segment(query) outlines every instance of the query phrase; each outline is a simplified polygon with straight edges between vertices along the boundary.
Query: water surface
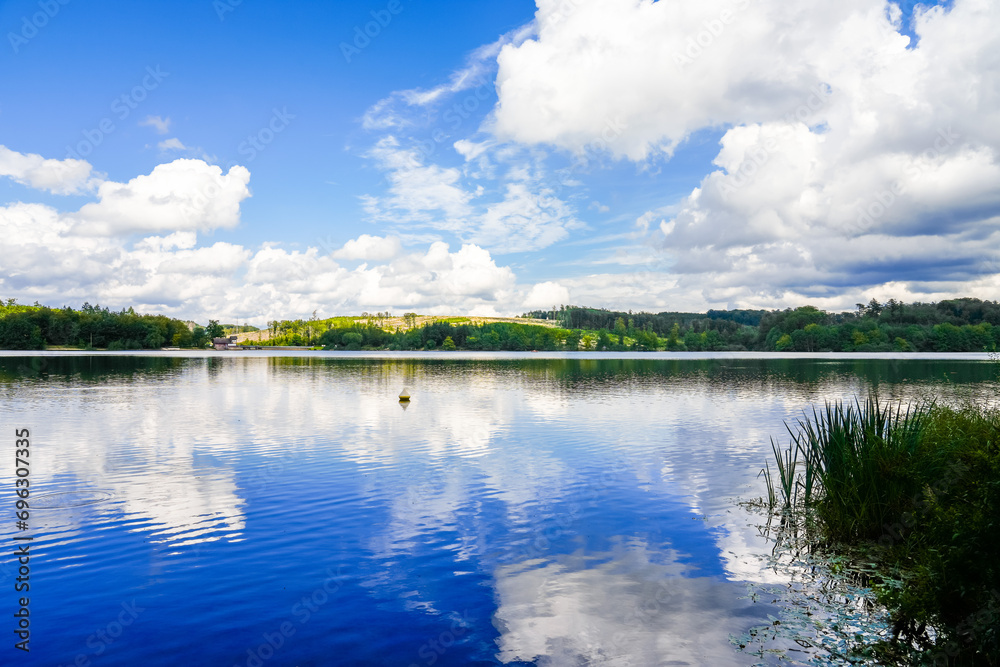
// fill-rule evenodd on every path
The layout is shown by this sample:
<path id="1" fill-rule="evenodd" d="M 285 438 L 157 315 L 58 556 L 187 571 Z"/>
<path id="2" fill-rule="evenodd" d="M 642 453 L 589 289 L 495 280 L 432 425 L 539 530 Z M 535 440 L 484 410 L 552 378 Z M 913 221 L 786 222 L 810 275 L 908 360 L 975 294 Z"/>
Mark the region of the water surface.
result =
<path id="1" fill-rule="evenodd" d="M 764 355 L 629 355 L 398 355 L 239 353 L 227 354 L 10 354 L 0 358 L 0 407 L 10 449 L 15 428 L 31 429 L 31 654 L 0 647 L 3 664 L 190 665 L 743 665 L 749 660 L 729 640 L 777 611 L 765 601 L 746 599 L 747 583 L 781 581 L 760 559 L 769 547 L 734 500 L 763 494 L 757 473 L 770 451 L 769 439 L 810 405 L 877 389 L 884 398 L 995 396 L 997 368 L 981 355 L 781 358 Z M 15 609 L 13 549 L 5 549 L 0 571 L 0 605 Z M 14 534 L 13 460 L 8 460 L 0 505 L 9 508 L 5 533 Z M 414 398 L 404 407 L 395 396 L 406 385 Z"/>

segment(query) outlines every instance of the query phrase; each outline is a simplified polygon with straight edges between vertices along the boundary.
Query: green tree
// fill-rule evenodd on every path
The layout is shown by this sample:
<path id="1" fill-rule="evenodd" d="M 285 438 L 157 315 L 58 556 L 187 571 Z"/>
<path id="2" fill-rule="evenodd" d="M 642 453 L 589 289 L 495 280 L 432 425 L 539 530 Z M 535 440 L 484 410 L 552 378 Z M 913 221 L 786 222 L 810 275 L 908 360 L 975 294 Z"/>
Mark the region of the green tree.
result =
<path id="1" fill-rule="evenodd" d="M 500 337 L 496 331 L 488 330 L 480 337 L 480 344 L 482 349 L 491 351 L 500 349 L 501 343 Z"/>
<path id="2" fill-rule="evenodd" d="M 28 313 L 19 313 L 0 318 L 0 349 L 35 350 L 44 349 L 44 341 L 40 327 L 32 323 Z"/>
<path id="3" fill-rule="evenodd" d="M 614 327 L 614 332 L 617 337 L 618 335 L 619 343 L 624 344 L 624 339 L 627 333 L 628 329 L 625 321 L 623 317 L 618 317 L 615 322 Z"/>
<path id="4" fill-rule="evenodd" d="M 682 345 L 680 339 L 680 325 L 676 321 L 671 328 L 667 338 L 667 350 L 673 351 L 674 350 L 682 349 Z"/>
<path id="5" fill-rule="evenodd" d="M 894 341 L 895 348 L 899 351 L 906 352 L 912 351 L 915 349 L 913 347 L 908 341 L 901 337 L 896 337 Z"/>
<path id="6" fill-rule="evenodd" d="M 817 346 L 817 339 L 822 330 L 819 324 L 813 322 L 805 326 L 803 330 L 805 334 L 804 339 L 807 348 L 806 351 L 812 352 L 816 350 Z"/>
<path id="7" fill-rule="evenodd" d="M 702 345 L 704 350 L 711 351 L 718 351 L 726 349 L 726 345 L 722 338 L 720 333 L 716 330 L 712 329 L 702 333 L 703 342 Z"/>
<path id="8" fill-rule="evenodd" d="M 457 350 L 457 346 L 451 336 L 447 336 L 444 340 L 442 344 L 442 349 L 448 351 L 453 351 Z"/>
<path id="9" fill-rule="evenodd" d="M 349 333 L 344 333 L 341 339 L 344 346 L 349 350 L 359 350 L 364 340 L 363 334 L 356 332 L 347 332 Z"/>
<path id="10" fill-rule="evenodd" d="M 191 344 L 193 347 L 200 348 L 205 347 L 210 341 L 206 331 L 202 326 L 195 326 L 191 335 L 192 340 Z"/>
<path id="11" fill-rule="evenodd" d="M 209 320 L 208 326 L 206 329 L 206 333 L 209 338 L 213 338 L 222 337 L 225 335 L 224 327 L 220 325 L 218 320 Z"/>

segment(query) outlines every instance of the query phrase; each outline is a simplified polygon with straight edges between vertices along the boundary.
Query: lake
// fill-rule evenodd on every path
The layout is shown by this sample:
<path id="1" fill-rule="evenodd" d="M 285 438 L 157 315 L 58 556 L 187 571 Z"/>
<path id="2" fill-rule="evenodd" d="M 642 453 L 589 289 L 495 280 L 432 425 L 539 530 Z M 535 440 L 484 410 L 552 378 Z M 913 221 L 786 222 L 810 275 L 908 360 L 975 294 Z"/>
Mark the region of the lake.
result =
<path id="1" fill-rule="evenodd" d="M 7 538 L 0 567 L 3 664 L 164 666 L 363 665 L 749 665 L 729 640 L 779 613 L 781 604 L 748 596 L 748 585 L 783 583 L 764 559 L 772 547 L 756 527 L 757 519 L 735 503 L 765 493 L 758 471 L 770 456 L 770 436 L 786 441 L 783 425 L 811 406 L 877 389 L 884 399 L 996 397 L 998 366 L 983 355 L 827 355 L 784 357 L 762 354 L 288 354 L 264 351 L 208 353 L 3 353 L 0 363 L 5 460 L 0 495 Z M 30 430 L 30 517 L 26 531 L 15 525 L 15 429 Z M 30 654 L 14 648 L 20 596 L 30 597 Z M 30 544 L 30 593 L 16 593 L 16 545 Z M 408 405 L 396 400 L 403 386 L 412 392 Z"/>

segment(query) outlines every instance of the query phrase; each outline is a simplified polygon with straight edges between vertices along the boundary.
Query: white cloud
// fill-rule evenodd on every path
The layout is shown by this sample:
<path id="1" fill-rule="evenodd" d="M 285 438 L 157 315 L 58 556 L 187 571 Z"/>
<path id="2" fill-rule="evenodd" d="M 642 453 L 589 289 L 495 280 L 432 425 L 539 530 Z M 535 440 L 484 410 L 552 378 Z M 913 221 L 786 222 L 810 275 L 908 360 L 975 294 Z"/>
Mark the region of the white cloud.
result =
<path id="1" fill-rule="evenodd" d="M 595 150 L 646 163 L 667 155 L 699 129 L 727 127 L 712 171 L 650 237 L 665 253 L 656 271 L 618 278 L 629 285 L 650 276 L 665 287 L 648 296 L 656 302 L 672 293 L 701 307 L 719 303 L 850 302 L 858 293 L 892 283 L 901 294 L 984 294 L 983 262 L 1000 249 L 1000 61 L 981 55 L 1000 51 L 1000 6 L 987 0 L 956 0 L 950 8 L 916 8 L 913 21 L 918 43 L 899 33 L 900 9 L 876 0 L 791 5 L 770 0 L 690 3 L 641 0 L 538 0 L 538 38 L 502 48 L 497 79 L 499 100 L 492 129 L 498 139 L 552 145 L 577 153 Z M 638 220 L 639 232 L 654 227 L 653 216 Z"/>
<path id="2" fill-rule="evenodd" d="M 156 272 L 160 274 L 193 274 L 206 275 L 229 276 L 241 268 L 250 257 L 251 252 L 240 246 L 223 242 L 217 242 L 211 246 L 188 249 L 181 249 L 171 253 L 166 257 L 157 257 Z"/>
<path id="3" fill-rule="evenodd" d="M 235 275 L 251 257 L 251 251 L 236 245 L 221 242 L 207 247 L 195 248 L 195 233 L 180 232 L 164 237 L 149 237 L 131 245 L 121 238 L 79 235 L 68 218 L 45 205 L 17 203 L 0 208 L 0 285 L 7 292 L 26 301 L 37 300 L 52 305 L 85 301 L 133 305 L 138 308 L 182 314 L 201 315 L 211 311 L 209 305 L 228 292 L 237 292 Z"/>
<path id="4" fill-rule="evenodd" d="M 168 133 L 171 122 L 171 118 L 163 118 L 159 116 L 155 116 L 149 115 L 143 120 L 139 122 L 139 126 L 149 126 L 154 128 L 157 133 L 162 135 Z"/>
<path id="5" fill-rule="evenodd" d="M 473 88 L 491 87 L 490 78 L 496 66 L 496 56 L 505 45 L 518 44 L 525 40 L 533 31 L 533 26 L 529 24 L 512 30 L 498 38 L 495 42 L 481 46 L 470 54 L 464 66 L 453 72 L 448 81 L 428 89 L 412 89 L 397 91 L 373 105 L 366 112 L 362 119 L 362 126 L 368 130 L 398 130 L 415 124 L 411 117 L 413 111 L 432 106 L 447 96 Z"/>
<path id="6" fill-rule="evenodd" d="M 500 631 L 497 657 L 502 664 L 530 662 L 551 665 L 645 665 L 690 664 L 737 665 L 746 663 L 732 648 L 730 636 L 759 621 L 764 612 L 739 599 L 740 584 L 693 576 L 676 551 L 651 547 L 639 537 L 611 551 L 585 555 L 581 552 L 549 559 L 536 559 L 497 568 L 494 573 L 497 603 L 496 624 Z"/>
<path id="7" fill-rule="evenodd" d="M 230 312 L 260 320 L 307 316 L 315 309 L 329 315 L 373 310 L 416 309 L 426 312 L 518 314 L 530 286 L 520 286 L 511 268 L 498 265 L 488 250 L 469 242 L 453 251 L 447 243 L 410 234 L 407 242 L 423 244 L 423 250 L 404 251 L 400 237 L 361 235 L 329 254 L 311 246 L 304 251 L 288 251 L 268 242 L 255 249 L 223 241 L 200 246 L 197 233 L 235 226 L 239 222 L 241 202 L 248 196 L 249 171 L 236 165 L 225 176 L 220 168 L 197 160 L 177 159 L 125 183 L 103 182 L 96 193 L 96 200 L 77 211 L 61 212 L 49 205 L 19 202 L 0 207 L 0 290 L 9 297 L 51 304 L 94 302 L 133 306 L 143 312 L 158 312 L 201 321 Z M 412 166 L 405 155 L 386 156 L 404 170 Z M 337 260 L 363 261 L 354 270 L 338 265 Z"/>
<path id="8" fill-rule="evenodd" d="M 643 0 L 538 0 L 538 38 L 502 48 L 496 85 L 499 97 L 494 129 L 498 137 L 528 143 L 548 143 L 577 153 L 592 148 L 639 161 L 658 151 L 669 154 L 694 129 L 771 114 L 790 103 L 800 90 L 817 81 L 807 69 L 773 72 L 786 54 L 790 63 L 799 63 L 805 39 L 815 39 L 812 28 L 786 32 L 783 42 L 777 46 L 769 27 L 793 24 L 799 11 L 783 5 L 779 16 L 777 3 L 757 2 L 739 14 L 739 26 L 730 26 L 689 68 L 679 66 L 677 59 L 687 40 L 705 29 L 703 23 L 734 7 L 726 0 L 709 0 L 697 4 Z"/>
<path id="9" fill-rule="evenodd" d="M 527 310 L 542 309 L 546 309 L 556 306 L 570 303 L 570 298 L 568 289 L 557 282 L 547 281 L 533 285 L 523 303 L 523 307 Z"/>
<path id="10" fill-rule="evenodd" d="M 441 303 L 450 303 L 449 298 L 495 302 L 503 302 L 513 291 L 516 281 L 513 273 L 509 267 L 498 267 L 489 252 L 473 244 L 465 244 L 455 253 L 450 253 L 448 243 L 438 242 L 431 245 L 427 253 L 418 259 L 420 270 L 416 275 L 407 275 L 409 266 L 404 262 L 390 267 L 390 277 L 398 285 L 404 285 L 412 281 L 415 286 L 432 287 Z"/>
<path id="11" fill-rule="evenodd" d="M 415 148 L 403 148 L 393 136 L 382 138 L 369 153 L 386 173 L 388 195 L 380 198 L 368 195 L 362 196 L 363 207 L 371 219 L 378 222 L 402 223 L 413 229 L 413 224 L 453 233 L 464 242 L 469 242 L 499 253 L 524 252 L 544 248 L 568 237 L 569 231 L 583 226 L 575 217 L 571 207 L 553 194 L 551 189 L 538 185 L 539 178 L 532 165 L 515 162 L 506 175 L 507 186 L 501 200 L 476 206 L 476 200 L 483 197 L 485 190 L 481 184 L 471 191 L 463 186 L 463 174 L 459 169 L 424 163 L 424 156 Z M 478 154 L 475 145 L 458 143 L 462 148 Z"/>
<path id="12" fill-rule="evenodd" d="M 380 237 L 363 234 L 356 239 L 352 239 L 346 242 L 343 247 L 331 253 L 334 258 L 348 260 L 388 260 L 398 255 L 402 249 L 400 241 L 397 237 Z"/>
<path id="13" fill-rule="evenodd" d="M 402 215 L 404 220 L 426 222 L 437 228 L 455 230 L 463 227 L 462 219 L 471 213 L 470 202 L 472 195 L 463 189 L 460 184 L 461 172 L 456 169 L 424 164 L 423 156 L 414 148 L 402 148 L 394 137 L 389 136 L 380 140 L 369 154 L 386 173 L 390 194 L 388 198 L 377 201 L 369 196 L 365 206 L 382 211 L 381 215 L 398 219 Z"/>
<path id="14" fill-rule="evenodd" d="M 68 158 L 64 160 L 47 159 L 37 154 L 23 154 L 0 145 L 0 177 L 5 176 L 34 189 L 43 190 L 62 195 L 83 193 L 96 186 L 101 180 L 92 176 L 92 167 L 87 161 Z"/>
<path id="15" fill-rule="evenodd" d="M 133 268 L 125 264 L 121 246 L 103 238 L 78 238 L 70 234 L 71 225 L 52 208 L 41 204 L 14 203 L 0 208 L 0 283 L 8 294 L 25 296 L 24 301 L 30 302 L 41 296 L 44 303 L 47 298 L 63 300 L 77 294 L 91 294 L 108 276 L 118 272 L 128 274 Z"/>
<path id="16" fill-rule="evenodd" d="M 332 253 L 221 245 L 201 254 L 196 233 L 238 225 L 250 173 L 237 166 L 228 175 L 201 160 L 176 160 L 125 183 L 100 183 L 96 200 L 75 213 L 16 203 L 0 211 L 12 256 L 2 259 L 7 289 L 26 295 L 67 287 L 75 270 L 85 286 L 70 294 L 145 294 L 168 303 L 167 275 L 203 310 L 232 301 L 247 313 L 307 314 L 319 306 L 337 312 L 394 307 L 509 313 L 563 289 L 575 302 L 616 307 L 699 310 L 709 307 L 815 305 L 849 309 L 860 293 L 926 300 L 964 293 L 992 298 L 996 296 L 1000 232 L 1000 62 L 1000 4 L 986 0 L 956 0 L 947 8 L 917 9 L 913 23 L 919 44 L 898 33 L 899 10 L 879 0 L 792 4 L 768 0 L 707 0 L 702 3 L 641 0 L 540 0 L 535 23 L 473 54 L 465 66 L 438 87 L 398 92 L 374 106 L 364 121 L 370 129 L 396 128 L 367 153 L 386 176 L 386 192 L 360 198 L 369 217 L 394 229 L 353 239 Z M 556 187 L 547 145 L 578 154 L 599 151 L 638 163 L 654 184 L 663 160 L 694 133 L 706 130 L 723 134 L 713 165 L 687 197 L 656 201 L 655 189 L 630 213 L 611 183 L 604 192 L 583 192 L 594 170 L 570 171 Z M 569 276 L 535 286 L 518 285 L 513 272 L 493 259 L 500 253 L 534 251 L 564 241 L 578 228 L 577 208 L 604 209 L 600 201 L 612 202 L 622 215 L 600 223 L 624 228 L 602 231 L 603 263 L 624 266 L 627 272 Z M 0 149 L 0 173 L 36 189 L 79 194 L 99 184 L 86 161 L 54 160 Z M 500 101 L 480 128 L 490 98 L 483 98 L 464 135 L 448 128 L 431 151 L 421 131 L 446 128 L 441 112 L 494 69 Z M 163 137 L 163 150 L 191 150 L 175 138 Z M 145 124 L 169 131 L 169 120 L 151 116 Z M 70 256 L 73 245 L 87 243 L 81 257 Z M 364 263 L 351 271 L 338 259 Z M 461 244 L 454 253 L 440 238 Z M 130 245 L 125 234 L 146 236 Z M 179 279 L 185 269 L 199 277 Z"/>
<path id="17" fill-rule="evenodd" d="M 282 317 L 288 317 L 289 313 L 306 314 L 317 308 L 328 314 L 355 312 L 366 310 L 419 309 L 422 313 L 442 308 L 451 313 L 468 313 L 478 308 L 498 306 L 508 312 L 513 312 L 521 298 L 516 286 L 514 273 L 507 267 L 498 267 L 487 251 L 472 245 L 463 245 L 457 252 L 451 252 L 447 243 L 435 242 L 425 252 L 399 255 L 384 263 L 364 264 L 351 271 L 341 267 L 331 258 L 323 258 L 314 247 L 303 253 L 286 251 L 279 248 L 265 248 L 256 253 L 249 263 L 244 279 L 248 293 L 256 297 L 255 305 L 245 307 L 243 312 L 259 312 L 273 310 Z"/>
<path id="18" fill-rule="evenodd" d="M 463 139 L 454 142 L 453 146 L 458 153 L 464 157 L 466 161 L 474 160 L 485 152 L 492 145 L 491 142 L 482 142 L 478 143 Z"/>
<path id="19" fill-rule="evenodd" d="M 165 140 L 158 142 L 157 147 L 162 153 L 167 154 L 173 153 L 182 155 L 193 158 L 198 158 L 208 162 L 214 161 L 214 158 L 208 155 L 202 148 L 185 145 L 179 138 L 172 137 Z"/>
<path id="20" fill-rule="evenodd" d="M 177 138 L 173 137 L 158 143 L 158 149 L 165 151 L 172 150 L 181 151 L 185 151 L 189 149 Z"/>
<path id="21" fill-rule="evenodd" d="M 471 53 L 464 67 L 454 71 L 446 82 L 428 89 L 399 90 L 371 107 L 362 124 L 369 130 L 393 130 L 394 134 L 382 136 L 366 154 L 385 175 L 386 192 L 379 196 L 367 194 L 361 197 L 362 206 L 371 221 L 392 224 L 400 237 L 414 229 L 430 229 L 451 234 L 461 243 L 471 243 L 495 253 L 530 252 L 567 239 L 571 230 L 582 228 L 573 208 L 545 184 L 545 156 L 539 151 L 526 150 L 516 145 L 501 145 L 478 130 L 479 122 L 493 101 L 493 83 L 485 78 L 495 70 L 497 55 L 504 46 L 520 44 L 535 30 L 530 23 Z M 449 145 L 465 160 L 458 167 L 445 165 L 454 155 L 441 149 Z M 467 125 L 465 138 L 451 139 Z M 420 133 L 430 127 L 430 139 Z"/>
<path id="22" fill-rule="evenodd" d="M 539 193 L 531 192 L 525 183 L 508 183 L 504 200 L 489 206 L 479 222 L 479 227 L 474 236 L 476 242 L 503 253 L 531 251 L 547 247 L 567 237 L 570 229 L 582 226 L 574 217 L 569 207 L 547 189 Z"/>
<path id="23" fill-rule="evenodd" d="M 163 250 L 169 250 L 173 248 L 188 249 L 195 247 L 197 243 L 197 233 L 189 231 L 178 232 L 162 237 L 153 236 L 145 238 L 135 244 L 136 249 L 147 249 L 156 252 Z"/>
<path id="24" fill-rule="evenodd" d="M 829 299 L 848 308 L 854 295 L 892 284 L 896 296 L 931 301 L 930 294 L 990 296 L 982 284 L 983 262 L 1000 248 L 1000 110 L 954 90 L 957 81 L 964 90 L 988 89 L 1000 82 L 1000 64 L 973 59 L 964 47 L 953 51 L 950 42 L 959 33 L 989 52 L 1000 48 L 1000 13 L 993 3 L 957 2 L 951 11 L 933 10 L 917 16 L 920 45 L 912 50 L 850 48 L 855 39 L 844 30 L 836 31 L 833 47 L 855 59 L 846 63 L 830 58 L 817 64 L 827 68 L 832 94 L 813 114 L 820 127 L 784 121 L 749 124 L 726 131 L 716 163 L 721 169 L 708 175 L 683 203 L 677 216 L 663 227 L 664 245 L 675 258 L 682 286 L 710 285 L 704 293 L 760 302 L 788 296 L 802 300 Z"/>
<path id="25" fill-rule="evenodd" d="M 218 228 L 234 228 L 240 221 L 240 203 L 251 194 L 247 186 L 251 173 L 243 166 L 234 166 L 224 175 L 220 167 L 208 164 L 201 160 L 179 159 L 158 166 L 148 175 L 139 176 L 124 184 L 106 181 L 97 189 L 98 201 L 84 206 L 76 213 L 69 216 L 75 223 L 77 234 L 111 235 L 135 232 L 167 232 L 189 230 L 206 231 Z"/>
<path id="26" fill-rule="evenodd" d="M 11 297 L 57 305 L 87 301 L 132 306 L 143 312 L 158 312 L 201 321 L 230 312 L 262 322 L 275 318 L 303 317 L 318 309 L 326 315 L 356 313 L 365 310 L 418 309 L 423 312 L 518 314 L 525 291 L 509 267 L 498 266 L 487 251 L 469 243 L 453 252 L 446 243 L 434 242 L 424 251 L 401 253 L 398 238 L 361 237 L 345 244 L 343 254 L 368 260 L 351 271 L 313 247 L 301 253 L 267 245 L 255 250 L 222 241 L 198 248 L 195 231 L 179 231 L 163 236 L 149 236 L 130 243 L 125 236 L 81 236 L 68 217 L 45 205 L 19 203 L 0 208 L 0 290 Z"/>
<path id="27" fill-rule="evenodd" d="M 606 149 L 617 156 L 639 161 L 661 152 L 668 155 L 695 130 L 734 124 L 765 122 L 794 117 L 819 85 L 831 84 L 839 100 L 862 93 L 881 96 L 887 120 L 908 115 L 920 108 L 912 81 L 914 51 L 906 51 L 908 38 L 898 33 L 889 18 L 889 5 L 875 0 L 846 0 L 840 3 L 809 3 L 791 6 L 772 0 L 708 0 L 696 4 L 645 0 L 538 0 L 538 38 L 502 48 L 496 85 L 499 97 L 494 130 L 499 137 L 527 143 L 549 143 L 578 153 L 590 148 Z M 981 27 L 972 34 L 986 36 Z"/>

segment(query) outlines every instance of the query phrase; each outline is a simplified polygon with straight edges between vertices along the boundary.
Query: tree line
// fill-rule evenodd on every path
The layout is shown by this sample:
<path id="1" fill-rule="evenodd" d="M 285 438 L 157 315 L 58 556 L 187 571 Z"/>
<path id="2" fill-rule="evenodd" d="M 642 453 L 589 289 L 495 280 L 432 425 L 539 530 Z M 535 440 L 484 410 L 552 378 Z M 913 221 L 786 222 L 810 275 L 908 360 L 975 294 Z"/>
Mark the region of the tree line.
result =
<path id="1" fill-rule="evenodd" d="M 874 299 L 850 312 L 827 312 L 811 306 L 780 310 L 710 310 L 705 313 L 617 311 L 571 306 L 528 312 L 521 317 L 550 320 L 558 326 L 543 326 L 526 322 L 494 322 L 474 324 L 464 317 L 445 318 L 416 327 L 416 313 L 403 316 L 404 326 L 390 326 L 391 313 L 365 313 L 360 317 L 312 318 L 268 321 L 269 339 L 247 344 L 274 346 L 315 346 L 344 350 L 380 349 L 397 350 L 438 349 L 496 350 L 699 351 L 863 352 L 915 351 L 922 352 L 971 352 L 996 351 L 1000 341 L 1000 302 L 961 297 L 934 303 L 904 303 L 891 299 L 883 304 Z M 21 305 L 12 300 L 0 303 L 0 349 L 42 349 L 48 345 L 116 350 L 155 349 L 165 346 L 203 348 L 227 328 L 212 319 L 205 328 L 160 315 L 139 315 L 131 308 L 116 311 L 86 304 L 79 310 Z"/>
<path id="2" fill-rule="evenodd" d="M 661 338 L 663 349 L 698 351 L 769 351 L 834 352 L 945 351 L 968 352 L 995 351 L 1000 341 L 1000 302 L 968 298 L 959 298 L 929 303 L 905 303 L 892 299 L 882 304 L 873 298 L 868 304 L 857 304 L 855 311 L 830 313 L 811 306 L 770 311 L 756 310 L 709 311 L 703 314 L 670 312 L 646 313 L 623 312 L 564 305 L 548 311 L 532 311 L 525 316 L 597 327 L 606 332 L 628 334 L 639 329 L 649 331 Z"/>
<path id="3" fill-rule="evenodd" d="M 873 352 L 971 352 L 996 351 L 1000 341 L 1000 303 L 966 298 L 927 304 L 896 302 L 859 304 L 855 312 L 829 313 L 810 306 L 774 311 L 712 311 L 702 314 L 678 313 L 632 313 L 573 307 L 526 313 L 525 317 L 588 325 L 597 328 L 553 327 L 509 322 L 474 324 L 439 321 L 413 329 L 389 331 L 370 321 L 354 321 L 329 328 L 316 339 L 302 339 L 332 349 L 380 349 L 399 350 L 432 349 L 504 350 L 691 351 Z"/>
<path id="4" fill-rule="evenodd" d="M 32 306 L 19 304 L 13 299 L 0 302 L 0 349 L 34 350 L 52 346 L 63 346 L 90 349 L 124 350 L 157 349 L 166 346 L 202 348 L 208 344 L 212 333 L 222 336 L 222 327 L 212 320 L 209 328 L 197 326 L 190 330 L 186 322 L 160 315 L 138 315 L 131 307 L 115 312 L 106 307 L 86 303 L 78 310 L 67 307 L 53 308 L 36 304 Z"/>

